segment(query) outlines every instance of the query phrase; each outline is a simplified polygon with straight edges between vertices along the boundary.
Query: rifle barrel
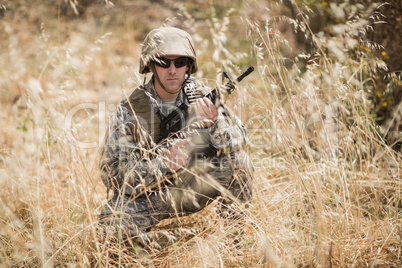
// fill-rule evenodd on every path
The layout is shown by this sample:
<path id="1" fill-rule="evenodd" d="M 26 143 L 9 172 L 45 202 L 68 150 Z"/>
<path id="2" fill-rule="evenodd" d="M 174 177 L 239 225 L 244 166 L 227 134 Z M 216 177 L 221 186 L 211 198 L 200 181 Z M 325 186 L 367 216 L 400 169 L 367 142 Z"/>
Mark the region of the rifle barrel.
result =
<path id="1" fill-rule="evenodd" d="M 238 83 L 244 79 L 242 78 L 244 78 L 250 74 L 250 73 L 254 71 L 254 67 L 252 66 L 250 66 L 245 72 L 236 79 L 236 83 Z"/>

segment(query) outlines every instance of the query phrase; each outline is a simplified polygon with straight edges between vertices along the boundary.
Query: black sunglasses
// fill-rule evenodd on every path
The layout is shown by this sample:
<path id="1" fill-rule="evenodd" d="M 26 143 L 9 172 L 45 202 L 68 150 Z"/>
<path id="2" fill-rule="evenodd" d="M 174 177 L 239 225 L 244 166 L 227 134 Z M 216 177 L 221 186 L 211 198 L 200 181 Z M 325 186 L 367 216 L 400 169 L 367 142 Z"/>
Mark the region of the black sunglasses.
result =
<path id="1" fill-rule="evenodd" d="M 189 61 L 189 58 L 185 57 L 181 57 L 176 59 L 170 59 L 163 57 L 157 57 L 154 62 L 158 66 L 164 68 L 169 68 L 172 62 L 173 62 L 175 67 L 178 68 L 188 65 Z"/>

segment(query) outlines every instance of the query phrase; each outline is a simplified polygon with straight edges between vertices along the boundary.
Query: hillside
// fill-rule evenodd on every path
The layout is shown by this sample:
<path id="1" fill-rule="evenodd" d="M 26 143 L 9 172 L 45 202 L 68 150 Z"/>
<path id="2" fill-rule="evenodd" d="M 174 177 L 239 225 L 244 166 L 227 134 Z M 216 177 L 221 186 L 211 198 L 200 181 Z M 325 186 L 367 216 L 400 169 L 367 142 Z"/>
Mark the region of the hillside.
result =
<path id="1" fill-rule="evenodd" d="M 402 266 L 401 131 L 401 10 L 400 1 L 389 1 L 390 9 L 373 1 L 337 1 L 333 4 L 322 1 L 203 1 L 137 0 L 95 1 L 27 1 L 19 0 L 0 5 L 0 118 L 3 123 L 0 132 L 0 267 L 75 266 L 86 267 L 134 265 L 138 266 L 187 267 L 397 267 Z M 110 197 L 100 179 L 97 160 L 109 116 L 116 108 L 116 104 L 144 79 L 138 72 L 141 44 L 149 30 L 163 25 L 170 25 L 186 29 L 195 39 L 200 71 L 195 75 L 211 87 L 221 84 L 222 70 L 235 77 L 251 65 L 257 69 L 239 85 L 239 89 L 226 99 L 227 104 L 241 119 L 248 131 L 248 150 L 255 166 L 253 202 L 243 212 L 248 216 L 242 222 L 219 219 L 214 211 L 214 204 L 196 215 L 162 222 L 153 232 L 177 242 L 161 248 L 155 248 L 146 256 L 135 254 L 132 249 L 122 248 L 101 239 L 97 229 L 100 206 Z"/>

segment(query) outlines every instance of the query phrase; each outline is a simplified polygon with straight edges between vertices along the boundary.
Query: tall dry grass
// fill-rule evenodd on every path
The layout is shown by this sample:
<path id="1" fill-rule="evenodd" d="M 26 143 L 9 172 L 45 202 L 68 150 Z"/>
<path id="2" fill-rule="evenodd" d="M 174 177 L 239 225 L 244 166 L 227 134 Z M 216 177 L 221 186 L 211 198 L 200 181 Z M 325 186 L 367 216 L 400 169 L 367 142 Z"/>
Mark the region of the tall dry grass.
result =
<path id="1" fill-rule="evenodd" d="M 227 99 L 227 103 L 240 117 L 249 131 L 249 151 L 255 166 L 253 202 L 245 212 L 246 218 L 241 222 L 218 219 L 212 205 L 197 215 L 161 223 L 154 232 L 175 241 L 173 245 L 144 254 L 135 254 L 133 249 L 117 246 L 100 239 L 96 229 L 100 205 L 106 201 L 107 194 L 100 180 L 97 168 L 97 155 L 108 117 L 120 99 L 143 80 L 137 74 L 140 44 L 146 30 L 134 23 L 136 7 L 128 6 L 94 12 L 81 17 L 69 18 L 58 15 L 40 16 L 49 12 L 46 6 L 38 7 L 23 21 L 15 9 L 7 11 L 1 25 L 0 83 L 3 126 L 0 130 L 0 264 L 5 267 L 68 266 L 116 266 L 130 264 L 135 266 L 214 267 L 395 267 L 401 266 L 401 155 L 390 148 L 382 138 L 381 130 L 372 117 L 372 104 L 365 87 L 371 81 L 367 76 L 383 66 L 382 62 L 363 53 L 356 57 L 355 51 L 359 49 L 366 21 L 352 18 L 337 28 L 334 35 L 313 34 L 304 19 L 297 21 L 276 14 L 282 6 L 249 1 L 214 4 L 197 1 L 172 7 L 180 15 L 161 18 L 157 6 L 148 16 L 159 19 L 156 24 L 180 25 L 193 34 L 197 46 L 201 72 L 197 75 L 213 86 L 220 81 L 220 71 L 226 70 L 234 77 L 251 64 L 258 70 L 244 81 L 237 92 Z M 287 25 L 298 26 L 313 39 L 314 55 L 299 52 L 290 33 L 283 29 Z"/>

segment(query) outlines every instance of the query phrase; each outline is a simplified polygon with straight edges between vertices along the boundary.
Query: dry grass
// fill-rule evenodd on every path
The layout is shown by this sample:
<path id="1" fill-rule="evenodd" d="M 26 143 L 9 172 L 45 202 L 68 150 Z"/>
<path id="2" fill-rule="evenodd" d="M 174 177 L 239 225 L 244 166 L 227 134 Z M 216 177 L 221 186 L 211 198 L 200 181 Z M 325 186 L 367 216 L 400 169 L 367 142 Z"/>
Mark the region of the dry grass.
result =
<path id="1" fill-rule="evenodd" d="M 283 35 L 283 25 L 291 21 L 274 15 L 277 5 L 264 6 L 253 1 L 228 3 L 235 9 L 222 10 L 223 3 L 214 7 L 204 1 L 192 1 L 182 6 L 178 4 L 170 17 L 162 16 L 156 3 L 151 10 L 145 5 L 98 9 L 91 7 L 87 15 L 75 18 L 59 17 L 57 11 L 42 5 L 28 12 L 30 7 L 23 7 L 17 12 L 17 4 L 5 13 L 0 25 L 0 62 L 1 122 L 0 143 L 0 265 L 5 267 L 68 266 L 116 266 L 127 264 L 141 266 L 182 267 L 396 267 L 402 265 L 401 178 L 401 155 L 387 146 L 371 116 L 371 103 L 363 88 L 369 81 L 362 78 L 362 71 L 381 64 L 362 57 L 359 62 L 348 53 L 357 45 L 353 34 L 361 25 L 357 22 L 335 37 L 322 36 L 314 42 L 318 52 L 310 61 L 305 71 L 300 71 L 297 60 L 306 55 L 291 56 L 293 40 Z M 155 19 L 150 27 L 166 24 L 183 26 L 195 36 L 200 62 L 200 73 L 212 87 L 219 77 L 216 72 L 225 69 L 234 76 L 251 64 L 258 68 L 227 101 L 249 129 L 250 153 L 256 168 L 254 179 L 254 197 L 244 222 L 226 222 L 216 217 L 212 206 L 195 216 L 163 222 L 154 232 L 177 241 L 173 245 L 152 252 L 147 256 L 134 254 L 133 250 L 114 246 L 100 239 L 96 232 L 98 209 L 108 196 L 99 178 L 96 159 L 108 116 L 125 93 L 143 80 L 137 74 L 140 43 L 148 29 L 135 21 L 134 11 Z"/>

